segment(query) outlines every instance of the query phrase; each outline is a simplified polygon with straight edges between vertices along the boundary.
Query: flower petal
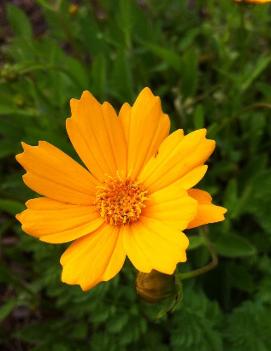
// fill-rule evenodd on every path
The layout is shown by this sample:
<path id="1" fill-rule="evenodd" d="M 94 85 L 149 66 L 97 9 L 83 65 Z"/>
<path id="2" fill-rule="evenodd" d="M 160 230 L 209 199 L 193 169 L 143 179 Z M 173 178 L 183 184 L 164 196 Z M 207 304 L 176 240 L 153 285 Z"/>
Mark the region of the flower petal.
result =
<path id="1" fill-rule="evenodd" d="M 165 225 L 173 227 L 181 231 L 187 228 L 188 225 L 195 216 L 197 212 L 197 202 L 187 194 L 187 191 L 183 190 L 181 186 L 177 183 L 175 183 L 158 191 L 150 195 L 147 205 L 142 214 L 145 217 L 156 219 L 164 223 Z"/>
<path id="2" fill-rule="evenodd" d="M 63 254 L 60 261 L 63 267 L 62 276 L 62 281 L 68 284 L 79 284 L 84 291 L 88 290 L 102 281 L 106 281 L 114 277 L 119 272 L 123 265 L 126 257 L 125 252 L 123 248 L 122 239 L 118 228 L 108 225 L 104 225 L 95 232 L 75 241 Z"/>
<path id="3" fill-rule="evenodd" d="M 111 105 L 106 102 L 102 105 L 92 96 L 90 92 L 85 91 L 82 95 L 80 100 L 72 99 L 71 106 L 72 116 L 66 122 L 67 131 L 70 139 L 75 149 L 80 157 L 87 167 L 93 174 L 96 178 L 102 181 L 106 175 L 115 175 L 117 170 L 122 172 L 126 172 L 127 150 L 126 142 L 122 125 L 115 111 Z"/>
<path id="4" fill-rule="evenodd" d="M 33 190 L 40 194 L 58 201 L 75 204 L 88 205 L 92 203 L 94 198 L 96 181 L 89 172 L 62 151 L 50 144 L 44 141 L 40 141 L 38 146 L 32 146 L 22 143 L 24 150 L 24 152 L 16 156 L 17 161 L 24 167 L 27 172 L 23 177 L 25 183 Z"/>
<path id="5" fill-rule="evenodd" d="M 183 176 L 182 176 L 180 180 L 176 182 L 181 188 L 186 189 L 186 190 L 191 188 L 194 186 L 203 178 L 207 171 L 208 167 L 207 165 L 202 165 L 204 166 L 199 166 L 193 169 L 187 173 Z"/>
<path id="6" fill-rule="evenodd" d="M 148 189 L 152 192 L 156 191 L 183 178 L 183 184 L 184 188 L 194 186 L 196 182 L 200 180 L 206 172 L 206 168 L 202 167 L 195 170 L 193 169 L 203 165 L 215 148 L 215 142 L 205 138 L 206 132 L 205 128 L 193 132 L 183 137 L 182 131 L 176 131 L 166 138 L 159 149 L 157 156 L 152 158 L 146 165 L 139 176 L 139 181 L 143 182 Z"/>
<path id="7" fill-rule="evenodd" d="M 185 234 L 168 226 L 162 222 L 154 219 L 141 217 L 140 221 L 124 229 L 125 231 L 125 235 L 123 235 L 124 245 L 127 255 L 133 264 L 139 271 L 147 273 L 153 269 L 166 274 L 173 274 L 176 268 L 177 262 L 186 262 L 186 255 L 185 250 L 187 249 L 189 242 Z"/>
<path id="8" fill-rule="evenodd" d="M 124 133 L 123 127 L 112 105 L 107 102 L 102 104 L 102 109 L 104 118 L 104 122 L 108 133 L 108 137 L 110 141 L 111 148 L 114 155 L 114 158 L 117 169 L 120 173 L 125 172 L 126 176 L 127 164 L 127 144 Z"/>
<path id="9" fill-rule="evenodd" d="M 131 261 L 138 271 L 148 273 L 152 270 L 152 264 L 150 261 L 150 253 L 144 247 L 140 239 L 141 237 L 138 230 L 139 226 L 131 225 L 126 225 L 121 228 L 122 235 L 124 248 L 127 255 Z"/>
<path id="10" fill-rule="evenodd" d="M 208 192 L 198 189 L 190 189 L 188 192 L 191 197 L 198 201 L 198 209 L 196 215 L 193 219 L 189 224 L 188 228 L 190 229 L 196 227 L 210 223 L 213 223 L 221 221 L 225 219 L 224 215 L 227 211 L 226 209 L 220 206 L 217 206 L 211 203 L 212 198 Z"/>
<path id="11" fill-rule="evenodd" d="M 36 198 L 26 202 L 27 209 L 20 213 L 15 217 L 22 223 L 22 229 L 27 233 L 38 238 L 43 241 L 51 243 L 65 243 L 81 237 L 94 231 L 103 224 L 103 220 L 99 215 L 95 208 L 91 206 L 74 205 L 61 203 L 47 198 Z"/>
<path id="12" fill-rule="evenodd" d="M 131 108 L 128 104 L 124 104 L 120 112 L 119 117 L 123 125 L 128 147 L 128 175 L 133 179 L 135 179 L 142 168 L 151 157 L 154 156 L 157 151 L 162 140 L 168 135 L 170 124 L 168 116 L 163 113 L 161 106 L 160 97 L 154 96 L 149 88 L 144 88 L 138 96 L 133 106 Z"/>

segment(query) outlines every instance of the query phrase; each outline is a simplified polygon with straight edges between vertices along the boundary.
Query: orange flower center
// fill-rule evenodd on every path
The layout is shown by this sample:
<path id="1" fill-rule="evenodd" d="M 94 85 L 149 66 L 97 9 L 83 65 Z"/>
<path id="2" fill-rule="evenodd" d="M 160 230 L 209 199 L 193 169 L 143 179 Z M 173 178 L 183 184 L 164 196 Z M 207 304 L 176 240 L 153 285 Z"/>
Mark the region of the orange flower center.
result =
<path id="1" fill-rule="evenodd" d="M 146 207 L 145 201 L 146 201 L 148 193 L 141 184 L 134 182 L 129 179 L 124 179 L 108 177 L 103 183 L 102 185 L 97 187 L 96 198 L 95 204 L 102 218 L 108 223 L 115 226 L 128 224 L 136 222 L 139 218 L 144 207 Z"/>

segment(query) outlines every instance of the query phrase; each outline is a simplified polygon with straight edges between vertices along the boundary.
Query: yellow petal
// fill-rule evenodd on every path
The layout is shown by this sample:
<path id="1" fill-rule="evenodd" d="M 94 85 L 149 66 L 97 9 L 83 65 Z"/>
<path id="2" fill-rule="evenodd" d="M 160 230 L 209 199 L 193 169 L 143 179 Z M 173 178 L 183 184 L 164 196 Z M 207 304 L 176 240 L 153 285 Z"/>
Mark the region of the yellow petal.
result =
<path id="1" fill-rule="evenodd" d="M 124 173 L 126 176 L 127 164 L 127 143 L 125 137 L 123 128 L 121 123 L 113 107 L 107 102 L 102 104 L 102 109 L 107 132 L 114 158 L 117 169 L 120 173 Z"/>
<path id="2" fill-rule="evenodd" d="M 131 107 L 128 103 L 124 103 L 121 107 L 120 111 L 118 116 L 121 122 L 125 137 L 126 143 L 128 140 L 130 127 L 131 117 Z"/>
<path id="3" fill-rule="evenodd" d="M 124 250 L 121 236 L 117 227 L 105 225 L 95 232 L 75 241 L 63 254 L 60 261 L 63 267 L 62 276 L 62 281 L 68 284 L 79 284 L 84 291 L 88 290 L 102 281 L 106 281 L 113 278 L 120 270 L 124 263 L 126 255 Z"/>
<path id="4" fill-rule="evenodd" d="M 87 205 L 92 204 L 95 192 L 96 181 L 89 172 L 63 152 L 49 143 L 40 140 L 38 146 L 32 146 L 22 143 L 24 150 L 24 152 L 16 156 L 17 161 L 24 167 L 27 172 L 23 178 L 26 184 L 33 190 L 42 195 L 44 195 L 58 201 L 76 204 Z"/>
<path id="5" fill-rule="evenodd" d="M 38 238 L 43 241 L 51 243 L 65 243 L 81 237 L 94 231 L 103 224 L 103 221 L 93 206 L 85 206 L 66 204 L 62 203 L 46 198 L 36 198 L 26 202 L 27 209 L 15 217 L 22 223 L 22 229 L 27 233 Z"/>
<path id="6" fill-rule="evenodd" d="M 207 165 L 202 165 L 204 166 L 199 166 L 193 169 L 180 178 L 181 179 L 177 181 L 178 186 L 184 189 L 189 189 L 196 185 L 204 176 L 206 174 L 208 167 Z"/>
<path id="7" fill-rule="evenodd" d="M 71 99 L 71 104 L 72 116 L 66 122 L 67 131 L 70 139 L 75 149 L 82 160 L 95 177 L 101 181 L 104 179 L 105 175 L 115 175 L 117 170 L 126 172 L 126 150 L 127 152 L 126 142 L 122 125 L 113 108 L 109 103 L 100 104 L 88 91 L 84 91 L 80 100 Z"/>
<path id="8" fill-rule="evenodd" d="M 147 273 L 153 269 L 166 274 L 173 274 L 176 268 L 177 262 L 186 262 L 186 255 L 185 251 L 187 248 L 189 243 L 187 237 L 182 232 L 173 229 L 162 222 L 154 219 L 141 217 L 140 221 L 124 229 L 125 231 L 125 235 L 123 235 L 124 245 L 127 255 L 133 264 L 139 271 Z"/>
<path id="9" fill-rule="evenodd" d="M 151 156 L 155 155 L 162 140 L 168 135 L 170 124 L 168 116 L 163 113 L 159 97 L 153 95 L 149 88 L 144 88 L 138 96 L 133 106 L 131 107 L 127 104 L 123 105 L 119 115 L 121 121 L 125 132 L 128 148 L 128 175 L 133 179 L 135 179 L 141 169 Z"/>
<path id="10" fill-rule="evenodd" d="M 195 216 L 197 212 L 197 201 L 190 197 L 185 190 L 176 183 L 173 184 L 158 191 L 150 195 L 149 199 L 144 210 L 142 214 L 145 217 L 152 218 L 160 221 L 164 223 L 165 225 L 170 226 L 181 231 L 187 228 L 188 225 Z"/>
<path id="11" fill-rule="evenodd" d="M 205 138 L 206 133 L 206 129 L 201 129 L 184 136 L 178 131 L 172 134 L 161 144 L 157 156 L 152 158 L 146 165 L 139 176 L 139 181 L 143 182 L 148 189 L 152 192 L 156 191 L 173 183 L 178 181 L 183 177 L 185 177 L 183 183 L 186 188 L 191 186 L 191 184 L 195 185 L 195 182 L 200 180 L 206 170 L 205 168 L 200 168 L 192 173 L 193 169 L 203 165 L 213 151 L 215 146 L 215 142 Z M 187 173 L 191 172 L 190 175 Z"/>
<path id="12" fill-rule="evenodd" d="M 140 240 L 142 235 L 138 234 L 138 228 L 141 226 L 132 225 L 128 225 L 121 228 L 124 248 L 126 253 L 130 260 L 138 271 L 148 273 L 152 270 L 152 264 L 149 257 L 150 253 L 146 249 Z"/>
<path id="13" fill-rule="evenodd" d="M 190 189 L 188 192 L 190 196 L 194 198 L 194 199 L 198 201 L 198 203 L 203 204 L 210 204 L 212 202 L 212 198 L 210 194 L 206 191 L 198 189 Z"/>
<path id="14" fill-rule="evenodd" d="M 158 154 L 151 158 L 140 174 L 139 178 L 143 181 L 151 177 L 153 170 L 157 167 L 158 169 L 158 159 L 159 161 L 159 166 L 160 168 L 167 162 L 169 155 L 170 152 L 174 152 L 177 147 L 180 143 L 184 136 L 184 134 L 183 130 L 179 129 L 172 133 L 166 138 L 164 140 L 161 144 L 158 151 Z"/>
<path id="15" fill-rule="evenodd" d="M 224 215 L 227 211 L 225 208 L 211 204 L 212 198 L 208 192 L 198 189 L 190 189 L 188 192 L 191 197 L 198 201 L 198 209 L 196 215 L 193 219 L 189 224 L 188 228 L 190 229 L 196 227 L 210 223 L 213 223 L 221 221 L 225 219 Z"/>

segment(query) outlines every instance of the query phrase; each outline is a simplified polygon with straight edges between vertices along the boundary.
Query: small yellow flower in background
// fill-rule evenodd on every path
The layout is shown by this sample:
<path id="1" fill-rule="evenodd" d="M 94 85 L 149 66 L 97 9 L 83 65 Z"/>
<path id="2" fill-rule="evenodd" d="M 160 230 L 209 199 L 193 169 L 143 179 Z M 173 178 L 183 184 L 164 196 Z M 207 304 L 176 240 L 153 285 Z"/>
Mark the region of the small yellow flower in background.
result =
<path id="1" fill-rule="evenodd" d="M 177 262 L 186 262 L 186 252 L 189 242 L 183 230 L 223 220 L 226 209 L 213 205 L 211 196 L 205 191 L 193 188 L 205 175 L 208 167 L 204 164 L 215 148 L 215 141 L 206 139 L 206 129 L 200 129 L 186 135 L 180 129 L 169 135 L 170 123 L 169 117 L 162 111 L 160 98 L 153 95 L 148 87 L 141 91 L 132 107 L 127 102 L 123 105 L 118 115 L 108 101 L 101 104 L 86 90 L 80 100 L 71 99 L 71 115 L 66 124 L 69 137 L 74 147 L 87 169 L 82 166 L 60 150 L 47 142 L 41 140 L 36 147 L 22 143 L 24 151 L 15 158 L 26 170 L 23 180 L 27 186 L 42 196 L 26 202 L 27 209 L 16 216 L 25 232 L 47 243 L 60 243 L 73 242 L 61 257 L 62 270 L 62 281 L 69 284 L 79 284 L 83 290 L 88 290 L 102 281 L 107 281 L 114 277 L 121 269 L 127 256 L 138 271 L 147 273 L 153 270 L 168 274 L 174 274 Z"/>
<path id="2" fill-rule="evenodd" d="M 267 3 L 271 2 L 271 0 L 235 0 L 235 2 L 245 3 L 260 4 Z"/>
<path id="3" fill-rule="evenodd" d="M 78 14 L 77 13 L 79 9 L 79 6 L 77 4 L 73 3 L 69 6 L 69 13 L 72 15 Z"/>

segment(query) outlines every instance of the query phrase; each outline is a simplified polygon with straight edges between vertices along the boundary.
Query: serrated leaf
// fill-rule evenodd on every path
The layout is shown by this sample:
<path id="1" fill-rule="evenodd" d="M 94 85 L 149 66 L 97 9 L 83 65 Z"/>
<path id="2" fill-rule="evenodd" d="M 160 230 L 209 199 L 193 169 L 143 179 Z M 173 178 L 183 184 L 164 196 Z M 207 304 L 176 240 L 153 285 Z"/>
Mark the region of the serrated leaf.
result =
<path id="1" fill-rule="evenodd" d="M 266 170 L 257 174 L 253 179 L 251 183 L 251 191 L 249 197 L 244 205 L 244 210 L 254 215 L 257 220 L 260 226 L 269 233 L 271 233 L 271 218 L 270 214 L 271 198 L 271 174 L 270 170 Z"/>

